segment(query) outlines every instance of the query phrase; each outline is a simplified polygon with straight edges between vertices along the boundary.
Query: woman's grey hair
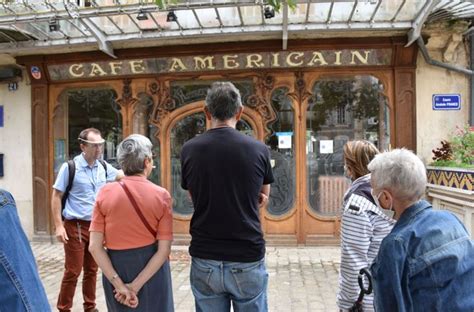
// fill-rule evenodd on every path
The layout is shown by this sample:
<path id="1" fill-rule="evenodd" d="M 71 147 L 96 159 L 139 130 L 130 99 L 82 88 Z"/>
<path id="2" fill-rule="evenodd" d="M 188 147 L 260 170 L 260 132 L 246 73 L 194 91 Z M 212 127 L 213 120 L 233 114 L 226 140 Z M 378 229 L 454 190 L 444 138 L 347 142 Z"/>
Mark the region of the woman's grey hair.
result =
<path id="1" fill-rule="evenodd" d="M 142 135 L 138 134 L 132 134 L 122 141 L 119 145 L 117 151 L 117 160 L 121 168 L 126 176 L 142 173 L 144 170 L 144 162 L 145 158 L 152 158 L 152 144 L 150 140 L 146 137 Z"/>
<path id="2" fill-rule="evenodd" d="M 422 161 L 412 152 L 406 149 L 397 149 L 387 152 L 376 155 L 374 159 L 369 163 L 368 168 L 371 173 L 372 183 L 372 187 L 377 190 L 384 189 L 389 190 L 392 195 L 399 200 L 408 201 L 417 201 L 424 196 L 427 182 L 426 170 Z"/>
<path id="3" fill-rule="evenodd" d="M 240 93 L 238 89 L 230 82 L 214 82 L 211 86 L 207 93 L 206 100 L 206 106 L 212 117 L 218 120 L 223 121 L 228 120 L 235 116 L 242 105 Z"/>

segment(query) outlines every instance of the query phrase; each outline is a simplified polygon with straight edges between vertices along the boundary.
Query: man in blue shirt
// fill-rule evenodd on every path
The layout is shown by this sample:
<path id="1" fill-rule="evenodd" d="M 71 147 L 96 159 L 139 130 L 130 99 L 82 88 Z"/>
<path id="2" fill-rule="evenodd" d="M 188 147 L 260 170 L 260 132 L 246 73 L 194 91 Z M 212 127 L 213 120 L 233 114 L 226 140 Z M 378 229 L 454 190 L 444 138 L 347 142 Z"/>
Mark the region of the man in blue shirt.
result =
<path id="1" fill-rule="evenodd" d="M 73 182 L 66 201 L 64 211 L 61 210 L 61 201 L 69 181 L 69 166 L 65 162 L 60 169 L 53 188 L 52 203 L 52 211 L 56 230 L 55 234 L 57 239 L 64 244 L 65 256 L 65 270 L 58 299 L 57 305 L 58 311 L 71 311 L 76 286 L 79 275 L 83 269 L 83 287 L 84 311 L 96 311 L 95 304 L 95 292 L 98 267 L 88 250 L 89 240 L 89 227 L 96 196 L 101 188 L 107 182 L 120 179 L 124 174 L 105 162 L 107 171 L 98 160 L 102 155 L 104 141 L 99 130 L 89 127 L 81 132 L 78 139 L 82 153 L 74 158 L 75 172 Z"/>
<path id="2" fill-rule="evenodd" d="M 371 172 L 371 181 L 374 199 L 380 207 L 394 211 L 397 222 L 390 233 L 382 242 L 377 256 L 371 268 L 373 278 L 375 305 L 375 311 L 474 311 L 474 244 L 462 222 L 450 212 L 433 210 L 430 203 L 421 199 L 424 195 L 427 181 L 425 167 L 419 158 L 410 151 L 403 149 L 398 149 L 377 155 L 368 167 Z"/>

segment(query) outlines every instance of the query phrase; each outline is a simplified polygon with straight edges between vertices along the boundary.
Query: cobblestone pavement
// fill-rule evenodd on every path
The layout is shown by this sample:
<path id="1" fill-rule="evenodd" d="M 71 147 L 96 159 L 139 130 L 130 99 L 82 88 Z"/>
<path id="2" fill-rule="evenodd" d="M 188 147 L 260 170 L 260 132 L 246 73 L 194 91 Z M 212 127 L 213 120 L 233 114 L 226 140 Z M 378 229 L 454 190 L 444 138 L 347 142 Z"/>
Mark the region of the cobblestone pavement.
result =
<path id="1" fill-rule="evenodd" d="M 309 311 L 313 312 L 324 311 L 338 311 L 335 303 L 337 290 L 340 253 L 339 247 L 267 247 L 266 263 L 268 272 L 270 276 L 268 294 L 269 311 L 284 312 L 292 311 L 297 312 Z M 38 263 L 40 275 L 44 284 L 51 307 L 54 309 L 63 272 L 64 256 L 62 245 L 56 244 L 33 242 L 32 247 Z M 174 246 L 171 258 L 172 277 L 175 306 L 176 312 L 194 311 L 194 299 L 189 285 L 190 259 L 186 248 L 181 246 Z M 106 311 L 105 300 L 102 287 L 100 274 L 97 289 L 97 303 L 99 311 Z M 75 297 L 73 311 L 82 312 L 81 282 L 79 281 Z"/>

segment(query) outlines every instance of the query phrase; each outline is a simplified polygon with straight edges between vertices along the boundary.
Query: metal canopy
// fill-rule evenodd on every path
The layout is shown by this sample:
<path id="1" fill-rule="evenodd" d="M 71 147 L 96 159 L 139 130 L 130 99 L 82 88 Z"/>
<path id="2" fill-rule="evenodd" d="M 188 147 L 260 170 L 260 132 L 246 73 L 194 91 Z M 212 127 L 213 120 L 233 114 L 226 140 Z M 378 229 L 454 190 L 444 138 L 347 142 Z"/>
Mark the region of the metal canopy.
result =
<path id="1" fill-rule="evenodd" d="M 160 45 L 156 41 L 181 38 L 188 41 L 203 38 L 229 36 L 253 36 L 257 39 L 262 34 L 273 34 L 282 39 L 283 49 L 286 49 L 288 39 L 293 34 L 303 34 L 314 38 L 328 32 L 345 31 L 373 33 L 379 31 L 385 31 L 409 33 L 409 43 L 413 42 L 419 37 L 423 23 L 451 19 L 473 18 L 474 14 L 474 5 L 472 1 L 424 0 L 299 0 L 295 11 L 284 7 L 271 18 L 265 18 L 266 6 L 263 0 L 221 0 L 201 1 L 197 0 L 181 1 L 161 10 L 151 0 L 0 0 L 0 53 L 19 54 L 37 54 L 41 51 L 65 48 L 72 52 L 82 50 L 86 47 L 99 49 L 114 58 L 114 47 L 134 42 L 143 42 L 153 40 L 154 45 Z"/>

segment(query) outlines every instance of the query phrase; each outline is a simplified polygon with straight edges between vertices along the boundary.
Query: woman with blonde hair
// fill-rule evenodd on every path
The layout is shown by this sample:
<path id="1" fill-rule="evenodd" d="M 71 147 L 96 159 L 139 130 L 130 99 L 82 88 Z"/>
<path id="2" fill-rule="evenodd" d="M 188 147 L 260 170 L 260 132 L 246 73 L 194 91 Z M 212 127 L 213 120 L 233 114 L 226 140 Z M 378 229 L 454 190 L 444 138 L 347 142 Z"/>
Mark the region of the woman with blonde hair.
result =
<path id="1" fill-rule="evenodd" d="M 174 311 L 170 268 L 168 259 L 170 254 L 172 235 L 172 222 L 171 197 L 167 190 L 154 184 L 147 179 L 153 169 L 152 142 L 142 135 L 132 134 L 119 144 L 117 159 L 126 176 L 119 182 L 111 183 L 103 187 L 97 197 L 90 228 L 90 251 L 103 273 L 103 283 L 108 311 L 157 311 L 170 312 Z"/>
<path id="2" fill-rule="evenodd" d="M 371 194 L 370 175 L 367 167 L 370 162 L 380 151 L 370 142 L 361 140 L 347 142 L 343 149 L 344 153 L 345 171 L 346 176 L 351 179 L 352 183 L 349 189 L 344 195 L 343 202 L 341 224 L 341 261 L 339 281 L 339 291 L 337 297 L 337 303 L 341 311 L 348 311 L 357 300 L 360 291 L 357 279 L 360 269 L 369 267 L 376 256 L 381 242 L 385 236 L 389 234 L 395 222 L 388 211 L 384 211 L 377 206 Z M 374 311 L 372 295 L 365 295 L 363 302 L 363 311 Z"/>

